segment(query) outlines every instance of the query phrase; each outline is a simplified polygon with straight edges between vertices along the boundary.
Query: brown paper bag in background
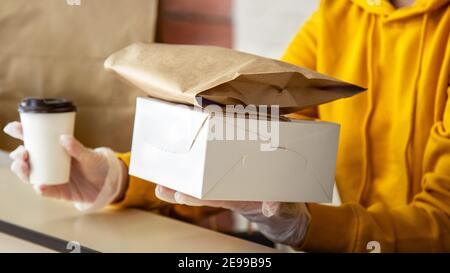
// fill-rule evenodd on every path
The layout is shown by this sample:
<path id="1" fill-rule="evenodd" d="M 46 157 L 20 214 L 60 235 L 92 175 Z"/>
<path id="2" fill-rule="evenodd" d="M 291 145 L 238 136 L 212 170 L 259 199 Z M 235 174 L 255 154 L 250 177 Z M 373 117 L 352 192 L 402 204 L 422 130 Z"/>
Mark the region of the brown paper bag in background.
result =
<path id="1" fill-rule="evenodd" d="M 3 128 L 7 122 L 18 119 L 17 107 L 20 100 L 25 97 L 64 97 L 72 100 L 77 104 L 79 111 L 77 116 L 76 135 L 83 143 L 91 147 L 108 146 L 120 151 L 126 151 L 130 149 L 135 100 L 140 91 L 122 83 L 103 70 L 103 63 L 107 56 L 131 43 L 139 41 L 153 42 L 157 11 L 157 0 L 82 0 L 80 6 L 71 6 L 64 0 L 0 0 L 0 127 Z M 11 150 L 20 143 L 0 132 L 0 149 Z"/>
<path id="2" fill-rule="evenodd" d="M 281 113 L 287 114 L 311 106 L 354 95 L 365 89 L 307 69 L 279 61 L 220 47 L 183 45 L 149 44 L 138 43 L 127 47 L 111 55 L 105 62 L 105 69 L 112 71 L 125 80 L 141 89 L 153 97 L 173 102 L 202 106 L 198 102 L 197 97 L 203 98 L 210 102 L 221 105 L 237 104 L 246 105 L 279 105 Z"/>

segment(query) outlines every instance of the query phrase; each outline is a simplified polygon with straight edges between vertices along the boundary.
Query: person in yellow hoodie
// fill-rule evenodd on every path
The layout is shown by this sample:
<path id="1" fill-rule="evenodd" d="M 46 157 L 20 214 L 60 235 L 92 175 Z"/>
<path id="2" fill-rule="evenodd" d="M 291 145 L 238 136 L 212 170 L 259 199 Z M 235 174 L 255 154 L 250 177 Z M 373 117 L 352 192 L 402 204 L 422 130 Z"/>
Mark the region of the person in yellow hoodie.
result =
<path id="1" fill-rule="evenodd" d="M 42 195 L 74 201 L 83 210 L 94 210 L 110 203 L 119 208 L 136 207 L 195 222 L 221 210 L 209 207 L 232 209 L 255 221 L 266 236 L 277 242 L 287 243 L 297 249 L 308 251 L 363 252 L 376 243 L 382 252 L 437 251 L 450 251 L 450 48 L 449 44 L 450 22 L 449 0 L 322 0 L 318 9 L 299 31 L 283 56 L 285 61 L 312 69 L 358 85 L 368 87 L 368 91 L 354 97 L 333 102 L 300 112 L 292 117 L 311 117 L 342 124 L 337 167 L 336 180 L 342 202 L 339 207 L 319 204 L 286 204 L 263 202 L 236 202 L 202 201 L 134 177 L 127 177 L 130 154 L 120 154 L 116 157 L 109 149 L 89 150 L 72 137 L 62 136 L 61 143 L 75 159 L 69 185 L 36 188 Z M 11 154 L 13 171 L 26 182 L 29 168 L 26 150 L 21 146 Z M 21 138 L 21 125 L 16 122 L 8 125 L 4 130 L 14 137 Z M 195 205 L 189 208 L 182 204 Z"/>

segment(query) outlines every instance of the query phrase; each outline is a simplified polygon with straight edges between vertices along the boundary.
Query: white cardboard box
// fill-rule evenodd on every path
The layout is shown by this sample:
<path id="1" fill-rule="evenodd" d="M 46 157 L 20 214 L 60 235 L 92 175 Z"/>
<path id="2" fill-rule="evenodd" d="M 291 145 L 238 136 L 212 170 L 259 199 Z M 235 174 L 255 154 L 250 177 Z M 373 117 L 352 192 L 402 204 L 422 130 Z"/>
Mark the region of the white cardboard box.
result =
<path id="1" fill-rule="evenodd" d="M 271 201 L 296 202 L 331 202 L 335 177 L 335 169 L 339 132 L 339 124 L 314 121 L 279 121 L 279 144 L 271 151 L 261 151 L 262 145 L 268 143 L 267 138 L 262 137 L 257 140 L 211 140 L 211 135 L 215 131 L 213 117 L 209 113 L 184 106 L 147 98 L 138 98 L 133 135 L 130 175 L 150 181 L 201 199 L 210 200 Z M 236 120 L 232 126 L 236 132 L 244 130 Z M 249 134 L 254 133 L 246 127 L 245 131 Z"/>

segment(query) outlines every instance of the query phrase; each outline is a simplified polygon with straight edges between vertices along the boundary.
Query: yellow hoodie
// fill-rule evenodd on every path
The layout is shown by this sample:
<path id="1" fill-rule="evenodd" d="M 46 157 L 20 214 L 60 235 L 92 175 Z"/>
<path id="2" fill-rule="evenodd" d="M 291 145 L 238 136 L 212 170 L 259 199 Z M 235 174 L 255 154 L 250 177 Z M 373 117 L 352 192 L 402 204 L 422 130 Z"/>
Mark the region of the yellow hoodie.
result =
<path id="1" fill-rule="evenodd" d="M 308 204 L 312 219 L 304 243 L 299 248 L 308 251 L 366 252 L 370 241 L 378 242 L 383 252 L 402 251 L 450 251 L 450 102 L 448 98 L 450 77 L 450 48 L 448 44 L 450 28 L 449 0 L 417 0 L 413 6 L 395 10 L 388 0 L 323 0 L 318 9 L 301 29 L 288 48 L 283 59 L 294 64 L 307 67 L 349 82 L 368 87 L 368 91 L 354 97 L 334 102 L 300 113 L 341 124 L 341 138 L 338 158 L 336 179 L 343 205 L 336 207 L 317 204 Z M 179 206 L 169 206 L 155 200 L 152 184 L 132 178 L 125 198 L 118 206 L 138 206 L 153 209 L 163 206 L 174 215 L 194 220 L 209 214 L 212 210 L 189 209 Z M 127 164 L 129 155 L 120 155 Z"/>

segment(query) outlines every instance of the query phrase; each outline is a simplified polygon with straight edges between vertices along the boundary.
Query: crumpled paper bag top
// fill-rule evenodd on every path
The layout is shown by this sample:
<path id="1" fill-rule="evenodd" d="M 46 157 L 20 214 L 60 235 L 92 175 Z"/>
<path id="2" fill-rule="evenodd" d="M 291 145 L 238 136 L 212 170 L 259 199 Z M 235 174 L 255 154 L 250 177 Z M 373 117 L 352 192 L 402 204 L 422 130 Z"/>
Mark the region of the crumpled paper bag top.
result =
<path id="1" fill-rule="evenodd" d="M 138 43 L 129 46 L 111 55 L 105 62 L 105 69 L 114 72 L 121 78 L 141 89 L 152 97 L 168 101 L 204 107 L 206 102 L 221 105 L 279 105 L 281 113 L 285 114 L 297 111 L 304 108 L 355 95 L 365 89 L 304 68 L 279 61 L 220 47 L 185 45 L 151 44 Z M 198 97 L 203 98 L 201 106 Z"/>

